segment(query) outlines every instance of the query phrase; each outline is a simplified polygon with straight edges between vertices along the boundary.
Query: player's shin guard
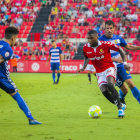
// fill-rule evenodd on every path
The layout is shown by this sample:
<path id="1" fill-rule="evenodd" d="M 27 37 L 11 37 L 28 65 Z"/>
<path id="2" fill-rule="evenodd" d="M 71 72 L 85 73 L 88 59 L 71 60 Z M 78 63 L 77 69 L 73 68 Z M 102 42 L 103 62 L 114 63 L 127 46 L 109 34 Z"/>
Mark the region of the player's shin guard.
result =
<path id="1" fill-rule="evenodd" d="M 118 108 L 119 109 L 123 108 L 122 107 L 119 97 L 118 93 L 113 84 L 112 83 L 108 83 L 107 86 L 109 90 L 112 94 L 112 95 L 114 102 Z"/>
<path id="2" fill-rule="evenodd" d="M 28 118 L 32 120 L 34 120 L 33 116 L 32 116 L 30 111 L 26 103 L 19 93 L 18 92 L 13 96 L 12 96 L 17 102 L 20 108 L 25 114 L 27 117 Z"/>
<path id="3" fill-rule="evenodd" d="M 58 73 L 57 74 L 57 81 L 59 81 L 60 75 L 62 74 Z"/>
<path id="4" fill-rule="evenodd" d="M 91 75 L 92 74 L 88 73 L 88 77 L 90 82 L 91 82 Z"/>
<path id="5" fill-rule="evenodd" d="M 54 83 L 55 81 L 55 72 L 52 72 L 52 76 Z"/>
<path id="6" fill-rule="evenodd" d="M 133 95 L 137 100 L 140 104 L 140 93 L 137 87 L 135 85 L 135 87 L 131 89 L 131 91 Z"/>
<path id="7" fill-rule="evenodd" d="M 107 90 L 103 92 L 102 92 L 105 97 L 112 103 L 115 104 L 113 98 L 112 94 L 109 94 L 111 93 Z"/>

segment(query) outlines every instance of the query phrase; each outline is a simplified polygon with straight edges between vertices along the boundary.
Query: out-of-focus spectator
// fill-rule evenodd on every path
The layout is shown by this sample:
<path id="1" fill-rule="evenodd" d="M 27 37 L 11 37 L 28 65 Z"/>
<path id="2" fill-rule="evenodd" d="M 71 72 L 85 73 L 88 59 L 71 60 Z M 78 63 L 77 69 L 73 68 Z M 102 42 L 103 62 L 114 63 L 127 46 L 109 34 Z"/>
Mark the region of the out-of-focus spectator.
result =
<path id="1" fill-rule="evenodd" d="M 47 24 L 44 25 L 44 29 L 43 32 L 45 32 L 45 30 L 52 30 L 53 29 L 51 25 L 50 26 L 50 22 L 47 26 Z"/>
<path id="2" fill-rule="evenodd" d="M 71 51 L 74 51 L 77 55 L 78 51 L 77 53 L 77 47 L 75 43 L 72 45 Z"/>
<path id="3" fill-rule="evenodd" d="M 29 20 L 34 22 L 36 17 L 35 13 L 33 11 L 29 16 Z"/>
<path id="4" fill-rule="evenodd" d="M 83 26 L 84 20 L 85 19 L 80 16 L 80 18 L 78 20 L 78 24 L 79 26 Z"/>
<path id="5" fill-rule="evenodd" d="M 11 17 L 10 15 L 6 21 L 6 24 L 5 25 L 9 26 L 11 22 Z"/>
<path id="6" fill-rule="evenodd" d="M 21 25 L 23 21 L 23 20 L 19 15 L 17 19 L 16 17 L 16 20 L 19 25 L 20 27 Z"/>
<path id="7" fill-rule="evenodd" d="M 93 15 L 93 12 L 90 8 L 89 10 L 84 13 L 88 15 L 87 16 L 88 18 L 92 18 L 96 16 Z"/>
<path id="8" fill-rule="evenodd" d="M 36 60 L 36 58 L 34 54 L 32 54 L 31 59 L 32 60 Z"/>
<path id="9" fill-rule="evenodd" d="M 122 8 L 122 5 L 119 1 L 117 6 L 119 9 Z"/>
<path id="10" fill-rule="evenodd" d="M 60 6 L 64 9 L 67 5 L 67 0 L 62 0 L 60 4 Z"/>
<path id="11" fill-rule="evenodd" d="M 97 0 L 92 0 L 92 5 L 95 6 L 97 5 Z"/>
<path id="12" fill-rule="evenodd" d="M 5 15 L 2 20 L 3 25 L 5 25 L 6 21 Z"/>
<path id="13" fill-rule="evenodd" d="M 24 48 L 22 50 L 22 55 L 28 55 L 28 50 L 26 46 L 24 46 Z"/>
<path id="14" fill-rule="evenodd" d="M 5 25 L 5 23 L 3 23 L 1 16 L 0 18 L 0 25 Z"/>
<path id="15" fill-rule="evenodd" d="M 33 9 L 34 12 L 38 14 L 39 13 L 39 9 L 36 4 Z"/>
<path id="16" fill-rule="evenodd" d="M 30 47 L 28 51 L 28 55 L 32 55 L 33 53 L 34 52 L 32 47 Z"/>
<path id="17" fill-rule="evenodd" d="M 47 0 L 42 0 L 41 3 L 42 6 L 47 6 Z"/>
<path id="18" fill-rule="evenodd" d="M 134 24 L 132 28 L 131 27 L 131 32 L 134 33 L 138 33 L 138 30 L 135 26 Z"/>
<path id="19" fill-rule="evenodd" d="M 23 42 L 20 37 L 16 42 L 16 44 L 15 42 L 16 46 L 20 46 L 23 45 Z"/>
<path id="20" fill-rule="evenodd" d="M 68 60 L 69 61 L 71 57 L 71 55 L 70 51 L 66 51 L 65 54 L 65 60 Z"/>
<path id="21" fill-rule="evenodd" d="M 22 10 L 23 10 L 23 13 L 25 13 L 29 10 L 28 9 L 25 5 Z"/>
<path id="22" fill-rule="evenodd" d="M 41 55 L 44 55 L 44 57 L 47 53 L 44 48 L 44 46 L 41 50 Z"/>
<path id="23" fill-rule="evenodd" d="M 27 56 L 26 54 L 25 60 L 29 60 L 28 54 Z"/>
<path id="24" fill-rule="evenodd" d="M 47 1 L 48 3 L 46 4 L 51 5 L 52 1 L 53 0 L 49 0 Z"/>
<path id="25" fill-rule="evenodd" d="M 43 54 L 40 60 L 47 60 L 45 56 Z"/>
<path id="26" fill-rule="evenodd" d="M 78 27 L 77 29 L 75 24 L 72 29 L 72 33 L 78 33 L 79 29 L 78 31 Z"/>
<path id="27" fill-rule="evenodd" d="M 46 42 L 45 43 L 46 47 L 49 47 L 50 43 L 48 37 L 46 37 Z"/>
<path id="28" fill-rule="evenodd" d="M 41 47 L 45 47 L 47 45 L 45 44 L 46 40 L 44 36 L 41 40 L 40 45 Z"/>
<path id="29" fill-rule="evenodd" d="M 2 13 L 5 13 L 7 11 L 7 7 L 4 5 L 2 5 L 1 10 Z"/>
<path id="30" fill-rule="evenodd" d="M 58 28 L 59 30 L 63 29 L 64 25 L 62 22 L 60 22 Z"/>
<path id="31" fill-rule="evenodd" d="M 66 43 L 67 41 L 65 37 L 64 40 L 63 38 L 61 45 L 62 43 L 62 47 L 66 47 Z"/>
<path id="32" fill-rule="evenodd" d="M 131 18 L 133 22 L 137 22 L 138 18 L 138 15 L 136 13 L 135 11 L 135 13 L 131 15 Z"/>
<path id="33" fill-rule="evenodd" d="M 67 40 L 65 48 L 65 51 L 70 51 L 71 47 L 70 42 Z"/>
<path id="34" fill-rule="evenodd" d="M 22 0 L 16 0 L 16 4 L 14 5 L 19 6 L 22 4 Z"/>
<path id="35" fill-rule="evenodd" d="M 88 26 L 89 24 L 88 20 L 87 19 L 86 17 L 85 20 L 83 24 L 83 26 Z"/>
<path id="36" fill-rule="evenodd" d="M 54 19 L 57 14 L 57 13 L 53 8 L 52 11 L 50 15 L 48 20 L 50 21 L 54 21 Z"/>
<path id="37" fill-rule="evenodd" d="M 25 12 L 23 15 L 23 21 L 28 22 L 29 20 L 29 15 Z"/>
<path id="38" fill-rule="evenodd" d="M 34 51 L 34 54 L 39 56 L 40 55 L 40 51 L 38 47 L 37 45 Z"/>
<path id="39" fill-rule="evenodd" d="M 63 30 L 60 30 L 58 37 L 58 41 L 60 38 L 63 38 L 64 34 Z"/>
<path id="40" fill-rule="evenodd" d="M 109 13 L 105 10 L 107 9 L 103 10 L 103 18 L 107 18 Z"/>
<path id="41" fill-rule="evenodd" d="M 17 9 L 14 5 L 11 9 L 11 13 L 16 13 L 17 11 Z"/>

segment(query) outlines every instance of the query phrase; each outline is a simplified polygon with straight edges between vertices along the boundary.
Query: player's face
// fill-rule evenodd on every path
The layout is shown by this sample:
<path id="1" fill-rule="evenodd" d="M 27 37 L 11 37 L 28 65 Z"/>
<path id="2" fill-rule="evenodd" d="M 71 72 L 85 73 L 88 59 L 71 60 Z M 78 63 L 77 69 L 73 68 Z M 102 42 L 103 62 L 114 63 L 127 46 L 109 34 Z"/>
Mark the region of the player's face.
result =
<path id="1" fill-rule="evenodd" d="M 52 47 L 55 47 L 56 45 L 56 43 L 54 42 L 52 42 Z"/>
<path id="2" fill-rule="evenodd" d="M 105 34 L 108 38 L 112 38 L 115 28 L 115 27 L 112 26 L 114 25 L 107 25 L 106 23 L 105 30 Z"/>
<path id="3" fill-rule="evenodd" d="M 13 47 L 16 41 L 17 37 L 17 35 L 16 35 L 12 37 L 11 46 L 12 47 Z"/>
<path id="4" fill-rule="evenodd" d="M 87 35 L 87 38 L 89 43 L 91 47 L 95 47 L 95 43 L 97 43 L 98 39 L 98 35 Z"/>

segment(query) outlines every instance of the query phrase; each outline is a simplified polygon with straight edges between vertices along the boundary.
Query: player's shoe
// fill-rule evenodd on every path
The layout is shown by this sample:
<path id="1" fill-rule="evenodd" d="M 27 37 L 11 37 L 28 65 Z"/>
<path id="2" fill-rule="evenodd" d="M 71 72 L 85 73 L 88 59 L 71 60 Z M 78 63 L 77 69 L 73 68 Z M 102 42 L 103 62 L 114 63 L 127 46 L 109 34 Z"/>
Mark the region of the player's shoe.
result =
<path id="1" fill-rule="evenodd" d="M 59 80 L 56 80 L 58 81 L 54 84 L 58 84 L 59 82 Z"/>
<path id="2" fill-rule="evenodd" d="M 123 118 L 125 114 L 123 110 L 121 109 L 119 109 L 118 112 L 118 117 L 122 117 Z"/>
<path id="3" fill-rule="evenodd" d="M 88 84 L 91 84 L 90 80 Z"/>
<path id="4" fill-rule="evenodd" d="M 43 124 L 37 121 L 38 120 L 33 120 L 29 119 L 29 125 L 32 125 Z"/>
<path id="5" fill-rule="evenodd" d="M 52 83 L 55 84 L 56 84 L 56 82 Z"/>
<path id="6" fill-rule="evenodd" d="M 122 102 L 122 110 L 125 111 L 126 109 L 126 104 L 123 104 Z"/>

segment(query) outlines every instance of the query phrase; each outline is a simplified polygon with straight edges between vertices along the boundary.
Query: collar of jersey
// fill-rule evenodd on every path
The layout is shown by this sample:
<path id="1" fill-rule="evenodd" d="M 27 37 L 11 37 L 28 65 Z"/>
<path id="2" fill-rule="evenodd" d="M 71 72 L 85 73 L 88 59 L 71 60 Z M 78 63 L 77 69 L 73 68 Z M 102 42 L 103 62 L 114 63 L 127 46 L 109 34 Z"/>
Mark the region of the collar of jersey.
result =
<path id="1" fill-rule="evenodd" d="M 98 46 L 97 46 L 93 48 L 96 48 L 101 45 L 101 43 L 98 39 Z M 88 47 L 91 47 L 89 43 L 88 42 Z"/>

